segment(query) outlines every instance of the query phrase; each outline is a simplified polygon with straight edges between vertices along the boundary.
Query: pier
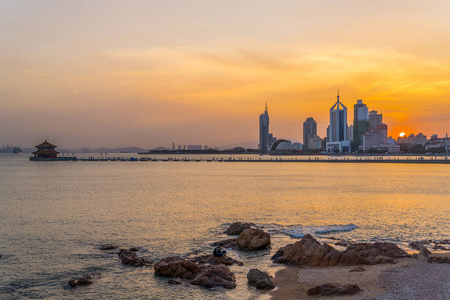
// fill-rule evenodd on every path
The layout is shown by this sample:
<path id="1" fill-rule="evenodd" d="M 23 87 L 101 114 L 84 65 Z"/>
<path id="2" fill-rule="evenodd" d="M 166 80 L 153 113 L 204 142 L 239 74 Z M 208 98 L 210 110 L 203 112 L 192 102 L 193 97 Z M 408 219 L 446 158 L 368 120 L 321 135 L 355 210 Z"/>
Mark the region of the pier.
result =
<path id="1" fill-rule="evenodd" d="M 287 157 L 283 156 L 269 157 L 197 157 L 192 158 L 186 157 L 107 157 L 103 156 L 99 157 L 87 157 L 79 158 L 71 156 L 67 157 L 63 156 L 55 159 L 50 159 L 53 161 L 75 161 L 98 162 L 96 161 L 109 162 L 123 161 L 132 162 L 226 162 L 249 163 L 334 163 L 380 163 L 384 164 L 389 163 L 426 164 L 450 164 L 450 159 L 446 156 L 435 156 L 431 157 L 423 156 L 404 156 L 406 157 L 398 156 L 343 156 Z"/>

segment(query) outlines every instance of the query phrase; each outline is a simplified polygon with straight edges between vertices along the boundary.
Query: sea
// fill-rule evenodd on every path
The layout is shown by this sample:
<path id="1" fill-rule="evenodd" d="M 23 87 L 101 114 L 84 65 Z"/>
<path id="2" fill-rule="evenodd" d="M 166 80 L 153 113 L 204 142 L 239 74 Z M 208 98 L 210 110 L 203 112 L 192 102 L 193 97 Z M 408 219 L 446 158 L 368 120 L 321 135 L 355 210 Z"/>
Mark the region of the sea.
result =
<path id="1" fill-rule="evenodd" d="M 257 268 L 272 275 L 285 266 L 273 264 L 270 258 L 280 247 L 299 241 L 304 234 L 311 234 L 321 242 L 328 242 L 332 245 L 337 239 L 355 242 L 391 241 L 407 251 L 411 241 L 449 239 L 450 227 L 450 166 L 446 164 L 401 164 L 342 163 L 256 162 L 220 162 L 216 155 L 213 161 L 196 162 L 193 154 L 190 161 L 61 161 L 48 162 L 29 161 L 27 154 L 0 154 L 0 299 L 261 299 L 266 297 L 247 284 L 246 275 L 250 269 Z M 212 243 L 230 237 L 223 233 L 230 224 L 237 221 L 252 222 L 271 234 L 272 245 L 269 249 L 252 252 L 240 252 L 228 249 L 228 255 L 243 262 L 245 266 L 230 266 L 237 279 L 237 289 L 208 289 L 186 284 L 169 286 L 168 279 L 155 276 L 152 267 L 137 268 L 123 265 L 113 251 L 103 251 L 98 248 L 104 244 L 115 244 L 122 248 L 135 247 L 139 249 L 138 255 L 154 262 L 169 256 L 190 256 L 213 251 Z M 100 278 L 92 285 L 74 288 L 68 286 L 68 280 L 92 272 L 101 273 Z M 78 154 L 79 157 L 97 156 L 92 154 Z M 137 156 L 137 154 L 120 154 L 124 156 Z"/>

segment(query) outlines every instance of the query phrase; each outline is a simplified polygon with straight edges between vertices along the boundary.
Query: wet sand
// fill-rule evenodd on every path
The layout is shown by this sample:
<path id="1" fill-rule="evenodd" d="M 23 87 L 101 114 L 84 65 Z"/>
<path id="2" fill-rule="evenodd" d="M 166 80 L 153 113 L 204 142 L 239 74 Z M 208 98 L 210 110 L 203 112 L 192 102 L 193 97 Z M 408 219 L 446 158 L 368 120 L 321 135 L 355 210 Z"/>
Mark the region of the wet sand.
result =
<path id="1" fill-rule="evenodd" d="M 363 266 L 367 270 L 363 272 L 348 272 L 355 266 L 345 267 L 288 267 L 277 272 L 273 282 L 277 285 L 277 289 L 269 293 L 273 300 L 300 299 L 335 299 L 400 300 L 413 299 L 418 300 L 439 299 L 446 300 L 450 299 L 450 263 L 428 263 L 425 257 L 419 255 L 419 259 L 407 258 L 398 260 L 396 264 L 388 264 L 369 266 Z M 357 284 L 363 291 L 351 296 L 307 296 L 307 290 L 315 286 L 326 283 Z M 450 253 L 440 254 L 450 256 Z"/>

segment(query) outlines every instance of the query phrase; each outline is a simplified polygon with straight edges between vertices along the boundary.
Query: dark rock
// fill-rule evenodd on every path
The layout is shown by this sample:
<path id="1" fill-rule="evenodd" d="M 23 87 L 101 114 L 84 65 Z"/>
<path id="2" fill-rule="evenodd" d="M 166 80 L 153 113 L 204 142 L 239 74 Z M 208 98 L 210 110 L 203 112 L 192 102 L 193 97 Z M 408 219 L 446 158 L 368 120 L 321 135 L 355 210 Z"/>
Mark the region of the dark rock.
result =
<path id="1" fill-rule="evenodd" d="M 352 244 L 342 253 L 345 255 L 358 256 L 364 259 L 364 264 L 373 264 L 388 263 L 392 263 L 394 259 L 406 257 L 412 257 L 396 245 L 392 243 L 385 243 L 377 242 L 372 244 L 368 243 L 360 243 Z"/>
<path id="2" fill-rule="evenodd" d="M 418 242 L 411 242 L 409 245 L 410 248 L 416 250 L 420 251 L 423 246 L 424 246 L 424 242 L 416 241 Z"/>
<path id="3" fill-rule="evenodd" d="M 271 281 L 269 276 L 268 274 L 257 269 L 252 269 L 247 273 L 248 284 L 254 286 L 258 289 L 264 289 L 266 290 L 275 288 L 275 284 Z"/>
<path id="4" fill-rule="evenodd" d="M 450 248 L 443 246 L 440 244 L 436 244 L 433 246 L 433 250 L 441 250 L 446 251 L 450 250 Z M 0 256 L 1 258 L 1 254 Z"/>
<path id="5" fill-rule="evenodd" d="M 168 257 L 158 262 L 154 267 L 156 275 L 163 276 L 179 278 L 188 279 L 193 279 L 200 270 L 200 266 L 194 262 L 184 259 L 180 257 Z"/>
<path id="6" fill-rule="evenodd" d="M 140 250 L 140 249 L 133 247 L 128 249 L 130 250 L 129 251 L 135 252 L 139 252 Z"/>
<path id="7" fill-rule="evenodd" d="M 169 278 L 168 283 L 171 284 L 175 285 L 182 284 L 182 281 L 181 280 L 176 278 L 177 279 L 172 279 L 174 278 L 170 279 Z"/>
<path id="8" fill-rule="evenodd" d="M 221 247 L 226 248 L 237 249 L 237 238 L 233 238 L 229 239 L 223 240 L 213 243 L 212 246 L 219 246 L 220 244 L 224 245 Z"/>
<path id="9" fill-rule="evenodd" d="M 382 256 L 376 256 L 374 257 L 369 257 L 364 259 L 364 264 L 368 265 L 387 264 L 395 264 L 395 262 L 393 258 L 392 257 Z"/>
<path id="10" fill-rule="evenodd" d="M 198 262 L 198 263 L 215 265 L 222 264 L 227 265 L 231 265 L 235 264 L 239 266 L 243 266 L 245 264 L 228 256 L 224 257 L 215 257 L 211 254 L 207 254 L 205 255 L 204 255 L 192 258 L 192 260 Z"/>
<path id="11" fill-rule="evenodd" d="M 348 271 L 351 272 L 363 272 L 367 270 L 365 268 L 361 266 L 356 266 L 358 267 L 353 268 L 350 270 Z"/>
<path id="12" fill-rule="evenodd" d="M 72 287 L 82 286 L 89 285 L 95 282 L 93 281 L 100 276 L 100 273 L 97 273 L 95 272 L 93 273 L 86 274 L 81 277 L 77 278 L 73 278 L 68 281 L 68 284 Z"/>
<path id="13" fill-rule="evenodd" d="M 281 263 L 295 265 L 326 266 L 346 266 L 362 264 L 365 261 L 357 255 L 351 255 L 342 253 L 326 243 L 322 245 L 310 235 L 308 233 L 299 241 L 291 245 L 280 248 L 272 258 L 277 263 Z"/>
<path id="14" fill-rule="evenodd" d="M 150 261 L 146 259 L 138 257 L 138 255 L 134 252 L 129 250 L 123 249 L 121 249 L 118 253 L 119 259 L 121 259 L 122 263 L 123 264 L 132 266 L 137 267 L 150 266 L 154 264 Z"/>
<path id="15" fill-rule="evenodd" d="M 154 266 L 156 275 L 178 278 L 189 280 L 190 284 L 202 286 L 207 288 L 222 287 L 229 289 L 236 287 L 235 280 L 235 275 L 230 271 L 226 265 L 222 264 L 215 265 L 197 264 L 193 261 L 188 260 L 180 257 L 169 257 L 160 261 Z"/>
<path id="16" fill-rule="evenodd" d="M 228 235 L 237 235 L 241 234 L 244 230 L 249 229 L 253 226 L 255 226 L 256 225 L 252 223 L 248 223 L 236 222 L 230 225 L 230 226 L 224 233 Z"/>
<path id="17" fill-rule="evenodd" d="M 338 296 L 345 295 L 353 295 L 361 291 L 362 291 L 357 285 L 353 285 L 349 284 L 344 286 L 336 283 L 329 283 L 314 287 L 308 290 L 307 293 L 309 295 L 316 295 L 325 296 L 340 295 Z"/>
<path id="18" fill-rule="evenodd" d="M 228 267 L 222 264 L 217 265 L 204 265 L 195 277 L 195 278 L 190 281 L 191 284 L 196 285 L 202 286 L 207 288 L 222 287 L 227 289 L 231 289 L 236 287 L 236 283 L 235 276 L 228 268 Z"/>
<path id="19" fill-rule="evenodd" d="M 335 245 L 340 246 L 347 247 L 352 243 L 345 241 L 339 241 L 341 242 L 336 242 Z"/>
<path id="20" fill-rule="evenodd" d="M 244 250 L 251 251 L 265 248 L 270 245 L 270 234 L 263 231 L 264 230 L 250 228 L 245 230 L 238 236 L 237 240 L 238 250 Z"/>
<path id="21" fill-rule="evenodd" d="M 101 250 L 112 250 L 118 248 L 117 246 L 110 244 L 104 244 L 106 245 L 102 245 L 98 248 Z"/>
<path id="22" fill-rule="evenodd" d="M 431 263 L 450 263 L 450 256 L 448 255 L 444 255 L 432 254 L 427 257 L 427 261 Z"/>
<path id="23" fill-rule="evenodd" d="M 420 249 L 420 254 L 425 256 L 426 257 L 427 257 L 432 254 L 431 253 L 427 248 L 423 247 L 422 247 L 421 251 Z"/>

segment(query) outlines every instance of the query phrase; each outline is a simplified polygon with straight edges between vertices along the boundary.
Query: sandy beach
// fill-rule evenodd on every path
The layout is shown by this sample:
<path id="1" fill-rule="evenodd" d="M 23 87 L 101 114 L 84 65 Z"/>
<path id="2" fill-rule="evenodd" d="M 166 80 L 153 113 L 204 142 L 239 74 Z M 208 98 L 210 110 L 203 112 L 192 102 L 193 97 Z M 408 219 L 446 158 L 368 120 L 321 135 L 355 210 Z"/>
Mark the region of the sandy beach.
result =
<path id="1" fill-rule="evenodd" d="M 402 300 L 413 299 L 417 300 L 442 299 L 450 299 L 450 263 L 429 263 L 422 254 L 417 258 L 405 258 L 397 260 L 397 264 L 384 264 L 363 266 L 366 271 L 360 272 L 349 272 L 355 266 L 337 267 L 288 267 L 277 272 L 273 281 L 277 285 L 277 289 L 269 293 L 273 300 L 300 299 L 353 299 Z M 363 291 L 351 296 L 310 296 L 306 294 L 310 288 L 326 283 L 338 283 L 342 285 L 357 284 Z M 435 255 L 450 257 L 450 252 L 434 254 Z"/>

